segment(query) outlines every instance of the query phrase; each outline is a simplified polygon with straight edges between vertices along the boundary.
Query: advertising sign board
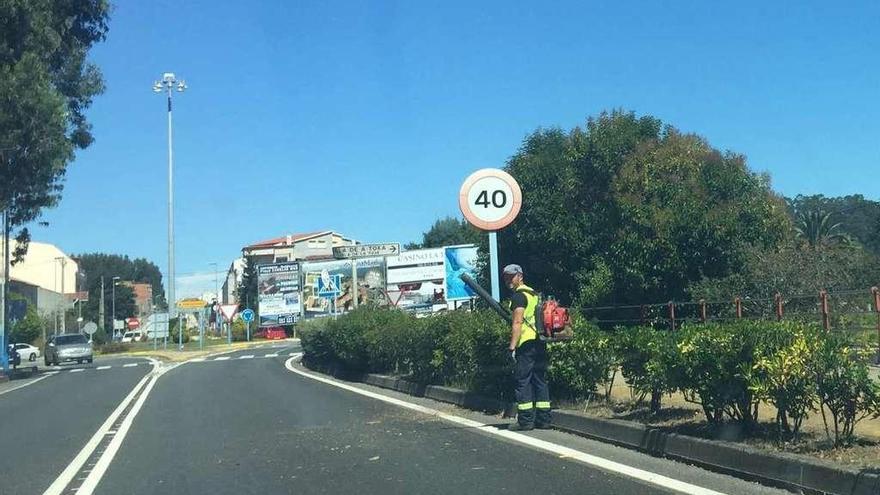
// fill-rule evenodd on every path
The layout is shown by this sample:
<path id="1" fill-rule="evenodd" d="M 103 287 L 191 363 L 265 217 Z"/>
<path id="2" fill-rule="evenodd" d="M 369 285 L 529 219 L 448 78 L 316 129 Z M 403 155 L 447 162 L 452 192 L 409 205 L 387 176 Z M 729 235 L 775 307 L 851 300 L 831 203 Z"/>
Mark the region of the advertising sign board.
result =
<path id="1" fill-rule="evenodd" d="M 297 320 L 301 311 L 300 267 L 298 263 L 289 262 L 283 263 L 257 265 L 259 317 L 261 327 L 294 324 Z"/>
<path id="2" fill-rule="evenodd" d="M 392 302 L 401 308 L 418 312 L 430 312 L 436 308 L 446 308 L 446 299 L 444 257 L 444 249 L 424 249 L 404 252 L 397 256 L 391 256 L 387 258 L 387 274 L 388 296 Z"/>
<path id="3" fill-rule="evenodd" d="M 303 281 L 302 296 L 304 314 L 306 318 L 326 316 L 335 313 L 343 313 L 352 309 L 354 305 L 354 292 L 352 288 L 352 260 L 331 260 L 333 261 L 302 262 Z M 387 299 L 385 292 L 385 257 L 371 257 L 356 260 L 358 304 L 387 305 Z M 333 295 L 335 287 L 337 295 Z"/>
<path id="4" fill-rule="evenodd" d="M 477 247 L 472 245 L 467 245 L 463 246 L 455 246 L 445 248 L 445 274 L 447 295 L 447 300 L 451 301 L 472 299 L 476 296 L 471 290 L 460 278 L 461 273 L 466 273 L 475 279 L 478 277 L 478 254 Z"/>

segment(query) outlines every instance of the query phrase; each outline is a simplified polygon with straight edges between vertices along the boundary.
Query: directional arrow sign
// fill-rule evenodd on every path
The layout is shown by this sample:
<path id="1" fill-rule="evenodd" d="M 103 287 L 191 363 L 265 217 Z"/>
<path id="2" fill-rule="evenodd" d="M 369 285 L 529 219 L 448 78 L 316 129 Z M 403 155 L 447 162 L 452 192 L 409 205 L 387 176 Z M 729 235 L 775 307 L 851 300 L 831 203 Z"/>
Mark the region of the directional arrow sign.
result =
<path id="1" fill-rule="evenodd" d="M 382 243 L 380 244 L 364 244 L 358 245 L 333 247 L 333 254 L 335 258 L 340 259 L 360 258 L 378 256 L 392 256 L 400 253 L 400 247 L 399 243 Z"/>
<path id="2" fill-rule="evenodd" d="M 226 305 L 221 305 L 220 308 L 221 312 L 227 321 L 231 321 L 237 312 L 238 308 L 238 304 L 228 304 Z"/>

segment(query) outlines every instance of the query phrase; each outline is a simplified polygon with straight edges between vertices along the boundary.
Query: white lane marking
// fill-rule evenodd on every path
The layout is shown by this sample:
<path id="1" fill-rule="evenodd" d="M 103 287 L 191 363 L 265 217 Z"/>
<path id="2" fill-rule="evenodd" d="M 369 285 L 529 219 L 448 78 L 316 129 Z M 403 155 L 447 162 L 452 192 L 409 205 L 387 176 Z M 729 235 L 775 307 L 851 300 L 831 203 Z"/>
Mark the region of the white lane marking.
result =
<path id="1" fill-rule="evenodd" d="M 45 375 L 49 376 L 58 374 L 60 372 L 58 371 L 49 371 L 51 372 L 46 372 Z"/>
<path id="2" fill-rule="evenodd" d="M 504 430 L 465 418 L 442 412 L 441 411 L 362 389 L 297 369 L 292 363 L 296 358 L 292 357 L 285 362 L 285 367 L 290 371 L 305 377 L 375 399 L 442 419 L 447 421 L 498 436 L 548 452 L 564 458 L 568 458 L 609 471 L 617 473 L 655 485 L 691 495 L 723 495 L 722 493 L 610 460 L 585 453 L 571 448 L 510 431 Z"/>
<path id="3" fill-rule="evenodd" d="M 267 354 L 263 357 L 267 358 L 271 358 L 278 357 L 279 354 L 277 353 L 269 353 L 271 354 Z"/>
<path id="4" fill-rule="evenodd" d="M 38 382 L 58 372 L 51 372 L 25 383 L 19 384 L 4 391 L 0 391 L 0 395 L 1 395 L 20 389 Z"/>
<path id="5" fill-rule="evenodd" d="M 239 359 L 252 359 L 256 356 L 252 355 L 242 355 L 244 356 L 240 356 Z"/>
<path id="6" fill-rule="evenodd" d="M 68 485 L 73 481 L 75 476 L 83 466 L 95 450 L 122 413 L 148 380 L 149 380 L 152 374 L 146 374 L 133 388 L 99 428 L 71 462 L 45 491 L 44 495 L 60 495 Z M 154 370 L 159 366 L 157 361 L 151 360 Z"/>
<path id="7" fill-rule="evenodd" d="M 98 370 L 104 370 L 109 369 L 113 366 L 99 366 L 94 369 Z"/>
<path id="8" fill-rule="evenodd" d="M 123 365 L 124 368 L 134 367 L 138 366 L 139 363 L 128 363 Z"/>
<path id="9" fill-rule="evenodd" d="M 194 359 L 190 359 L 189 362 L 203 362 L 207 360 L 204 358 L 192 358 Z"/>
<path id="10" fill-rule="evenodd" d="M 72 373 L 81 372 L 85 370 L 82 368 L 78 368 L 80 369 L 72 369 L 68 372 Z"/>
<path id="11" fill-rule="evenodd" d="M 217 357 L 213 360 L 217 361 L 221 361 L 228 360 L 231 358 L 228 356 L 219 356 L 221 357 Z"/>
<path id="12" fill-rule="evenodd" d="M 302 353 L 289 352 L 291 353 L 287 354 L 291 357 L 295 357 L 302 354 Z"/>
<path id="13" fill-rule="evenodd" d="M 147 397 L 161 374 L 152 374 L 151 379 L 144 390 L 140 395 L 130 411 L 125 417 L 113 438 L 109 443 L 94 467 L 77 491 L 77 495 L 91 495 L 105 473 L 121 445 L 136 416 L 145 402 Z"/>

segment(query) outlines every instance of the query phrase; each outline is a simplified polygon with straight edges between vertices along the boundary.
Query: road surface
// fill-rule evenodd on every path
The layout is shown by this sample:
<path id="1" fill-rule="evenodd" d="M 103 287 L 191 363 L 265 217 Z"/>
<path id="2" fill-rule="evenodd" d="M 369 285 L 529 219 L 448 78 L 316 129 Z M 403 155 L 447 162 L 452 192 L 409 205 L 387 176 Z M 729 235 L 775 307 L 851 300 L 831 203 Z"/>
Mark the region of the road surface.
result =
<path id="1" fill-rule="evenodd" d="M 291 357 L 299 349 L 288 345 L 246 350 L 175 366 L 156 366 L 145 360 L 103 359 L 80 371 L 66 369 L 14 390 L 0 390 L 0 438 L 22 447 L 0 464 L 1 493 L 8 494 L 82 494 L 273 493 L 383 494 L 392 493 L 613 493 L 617 495 L 668 493 L 716 493 L 747 494 L 784 493 L 741 480 L 554 431 L 515 434 L 503 430 L 508 421 L 360 384 L 349 390 L 298 373 Z M 430 411 L 453 415 L 443 419 Z M 585 463 L 581 457 L 598 460 Z"/>

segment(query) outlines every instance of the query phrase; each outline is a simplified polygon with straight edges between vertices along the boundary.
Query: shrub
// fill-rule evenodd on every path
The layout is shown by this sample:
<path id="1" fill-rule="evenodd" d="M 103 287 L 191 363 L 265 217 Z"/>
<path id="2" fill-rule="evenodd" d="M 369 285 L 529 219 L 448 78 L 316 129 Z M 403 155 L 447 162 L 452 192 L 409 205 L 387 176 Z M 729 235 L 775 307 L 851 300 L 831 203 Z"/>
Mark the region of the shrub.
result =
<path id="1" fill-rule="evenodd" d="M 812 368 L 817 352 L 825 334 L 815 326 L 796 323 L 779 323 L 766 325 L 762 336 L 763 344 L 754 369 L 751 388 L 757 398 L 768 401 L 777 409 L 776 426 L 781 438 L 792 437 L 797 438 L 802 424 L 810 412 L 816 410 L 817 390 Z"/>
<path id="2" fill-rule="evenodd" d="M 813 363 L 813 371 L 819 400 L 822 406 L 822 413 L 826 434 L 831 438 L 825 408 L 829 410 L 834 431 L 834 444 L 841 445 L 851 442 L 856 424 L 864 418 L 880 416 L 880 387 L 869 375 L 866 360 L 868 351 L 856 351 L 850 348 L 846 337 L 838 334 L 827 334 L 817 349 L 817 356 Z"/>
<path id="3" fill-rule="evenodd" d="M 97 346 L 96 351 L 100 354 L 106 354 L 119 353 L 128 351 L 131 347 L 131 345 L 127 343 L 114 342 L 110 342 L 105 344 Z"/>
<path id="4" fill-rule="evenodd" d="M 555 398 L 578 400 L 597 394 L 599 386 L 603 386 L 602 394 L 605 399 L 609 398 L 617 366 L 616 348 L 613 344 L 611 334 L 601 331 L 594 325 L 576 320 L 574 327 L 574 337 L 568 342 L 550 343 L 548 351 L 550 362 L 548 377 L 551 391 Z"/>
<path id="5" fill-rule="evenodd" d="M 634 328 L 618 328 L 615 333 L 614 346 L 622 372 L 630 388 L 631 396 L 636 404 L 642 403 L 647 396 L 651 394 L 651 412 L 658 413 L 661 406 L 661 398 L 663 394 L 672 392 L 676 389 L 675 366 L 677 356 L 676 333 L 647 327 L 636 327 Z"/>
<path id="6" fill-rule="evenodd" d="M 751 428 L 757 420 L 757 402 L 750 386 L 757 359 L 757 349 L 760 345 L 760 334 L 767 323 L 745 321 L 727 324 L 684 325 L 680 331 L 676 361 L 672 375 L 685 400 L 700 405 L 709 424 L 717 424 L 723 421 L 725 415 Z"/>

